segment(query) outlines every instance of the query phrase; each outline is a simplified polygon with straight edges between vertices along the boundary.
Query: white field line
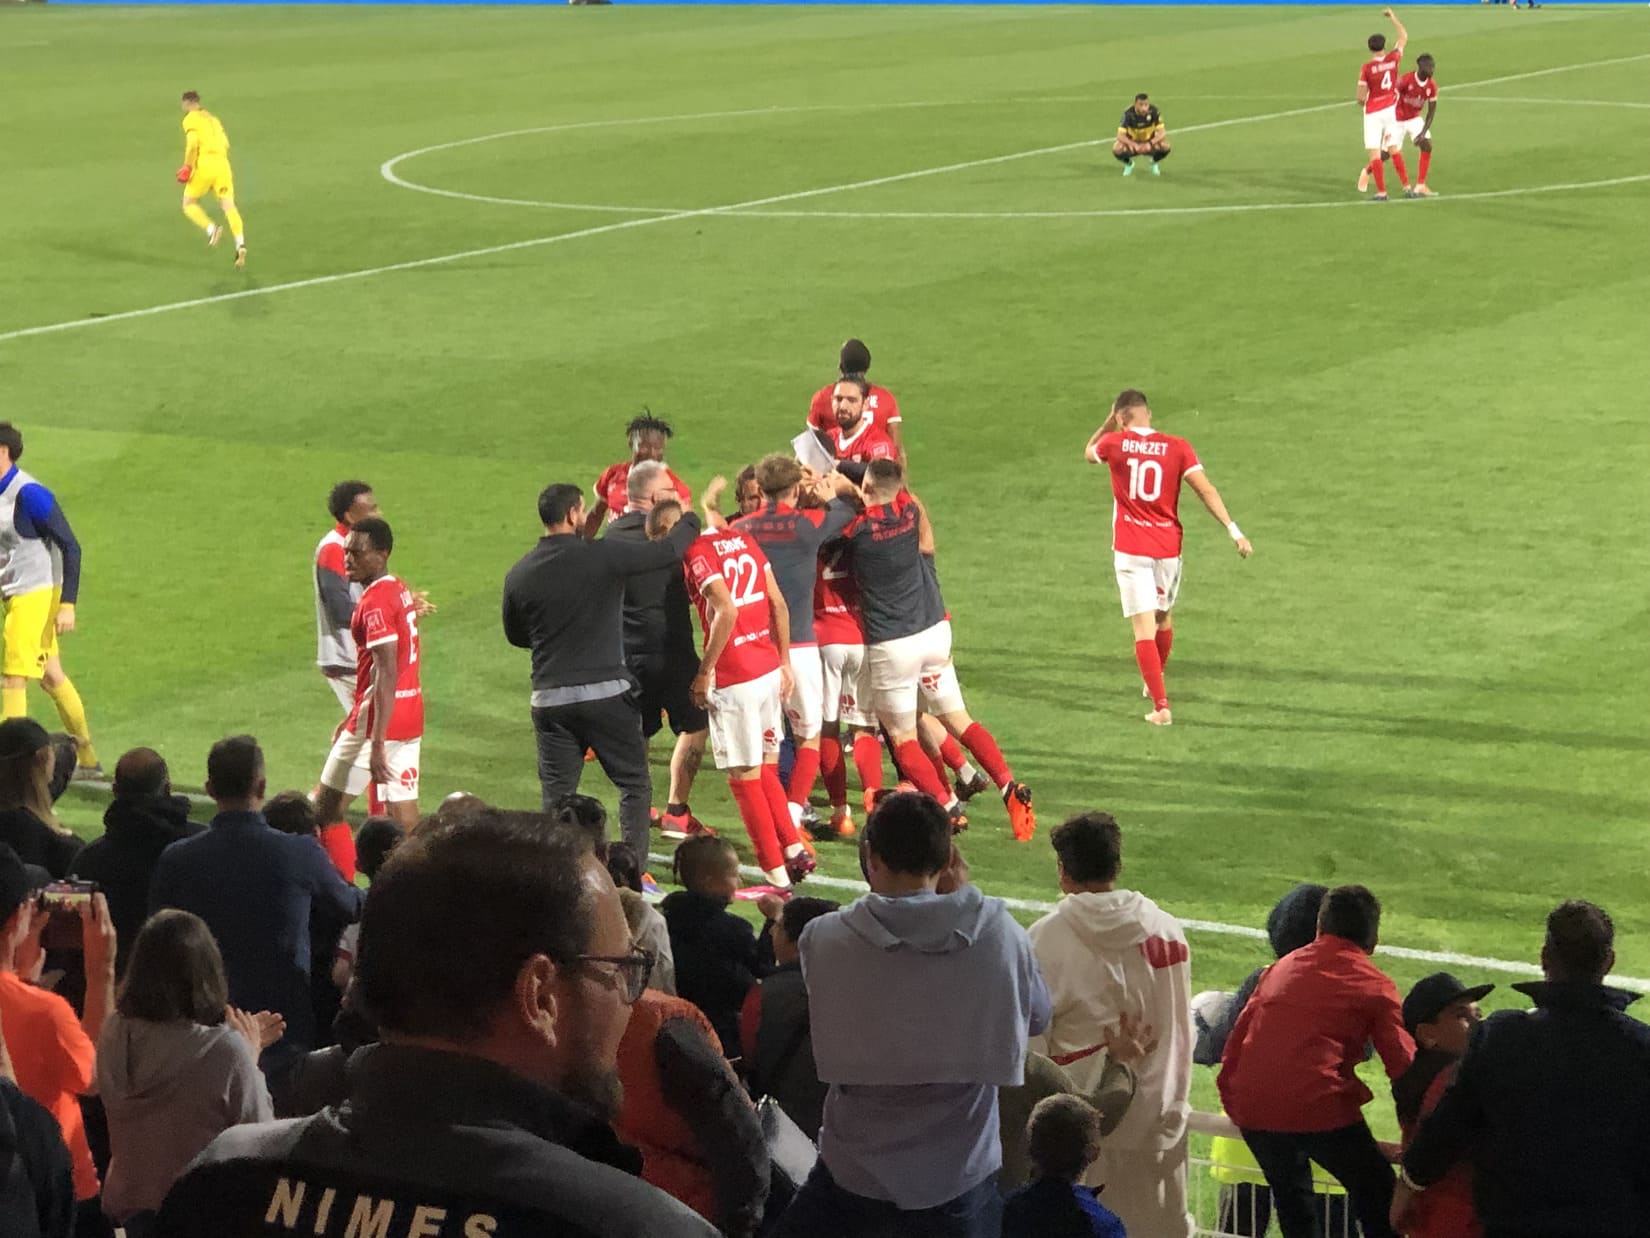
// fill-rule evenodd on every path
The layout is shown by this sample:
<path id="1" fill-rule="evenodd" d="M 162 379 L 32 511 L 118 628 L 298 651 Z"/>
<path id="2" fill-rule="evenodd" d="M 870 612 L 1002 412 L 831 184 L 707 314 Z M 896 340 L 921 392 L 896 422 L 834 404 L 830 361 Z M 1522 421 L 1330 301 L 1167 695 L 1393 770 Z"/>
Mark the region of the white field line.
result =
<path id="1" fill-rule="evenodd" d="M 87 317 L 0 332 L 0 342 L 155 316 L 176 311 L 335 284 L 535 248 L 651 225 L 715 215 L 729 215 L 759 207 L 869 188 L 1095 146 L 1113 140 L 1108 136 L 836 185 L 778 195 L 728 205 L 627 220 L 552 235 L 226 293 L 166 303 L 94 317 Z M 1568 65 L 1459 84 L 1456 89 L 1504 83 L 1566 72 L 1650 59 L 1650 52 L 1636 55 Z M 1316 106 L 1188 126 L 1176 132 L 1204 131 L 1240 124 L 1251 124 L 1348 107 L 1346 100 Z"/>
<path id="2" fill-rule="evenodd" d="M 1629 109 L 1650 109 L 1650 102 L 1580 99 L 1559 99 L 1528 97 L 1453 95 L 1453 101 L 1460 102 L 1509 104 L 1527 104 L 1545 106 L 1584 106 Z"/>

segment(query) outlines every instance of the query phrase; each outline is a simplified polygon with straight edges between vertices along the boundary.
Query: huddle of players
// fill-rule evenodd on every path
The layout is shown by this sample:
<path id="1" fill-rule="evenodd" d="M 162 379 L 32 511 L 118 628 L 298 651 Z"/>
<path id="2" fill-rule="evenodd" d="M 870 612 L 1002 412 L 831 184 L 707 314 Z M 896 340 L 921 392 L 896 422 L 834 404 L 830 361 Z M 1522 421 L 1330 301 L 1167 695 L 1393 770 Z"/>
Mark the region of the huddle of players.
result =
<path id="1" fill-rule="evenodd" d="M 1382 12 L 1396 28 L 1396 46 L 1387 52 L 1385 36 L 1379 33 L 1369 36 L 1368 48 L 1376 56 L 1361 67 L 1356 95 L 1364 110 L 1363 125 L 1367 161 L 1358 178 L 1358 192 L 1366 192 L 1372 177 L 1377 191 L 1370 201 L 1387 202 L 1383 161 L 1390 160 L 1409 199 L 1436 196 L 1426 183 L 1432 154 L 1431 127 L 1437 106 L 1438 88 L 1434 75 L 1434 57 L 1424 54 L 1417 58 L 1415 70 L 1400 76 L 1398 70 L 1407 41 L 1407 32 L 1390 7 Z M 1401 149 L 1406 135 L 1421 154 L 1416 181 L 1412 187 Z"/>

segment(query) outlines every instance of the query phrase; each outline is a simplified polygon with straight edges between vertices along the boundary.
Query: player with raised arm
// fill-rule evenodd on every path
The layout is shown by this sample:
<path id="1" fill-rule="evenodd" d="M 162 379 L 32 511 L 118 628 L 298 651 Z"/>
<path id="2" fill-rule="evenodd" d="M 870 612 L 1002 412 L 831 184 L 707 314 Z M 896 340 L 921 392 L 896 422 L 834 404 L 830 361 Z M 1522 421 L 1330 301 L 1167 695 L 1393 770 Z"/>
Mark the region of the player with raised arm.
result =
<path id="1" fill-rule="evenodd" d="M 709 712 L 711 747 L 717 767 L 728 774 L 729 786 L 766 879 L 783 891 L 816 867 L 793 824 L 777 765 L 782 725 L 782 702 L 790 697 L 794 686 L 789 664 L 789 614 L 772 569 L 758 544 L 735 528 L 709 528 L 691 544 L 683 563 L 689 593 L 699 612 L 705 641 L 700 667 L 689 689 L 695 702 Z M 681 517 L 680 503 L 658 503 L 648 518 L 650 538 L 664 537 Z M 726 482 L 716 478 L 707 489 L 707 517 L 711 493 L 719 494 Z"/>
<path id="2" fill-rule="evenodd" d="M 235 202 L 233 176 L 228 157 L 230 144 L 221 121 L 202 107 L 199 94 L 191 89 L 181 95 L 185 141 L 184 163 L 177 173 L 177 181 L 183 185 L 182 211 L 189 220 L 205 231 L 209 247 L 216 246 L 222 238 L 224 226 L 214 223 L 198 203 L 204 193 L 214 193 L 235 242 L 235 267 L 244 268 L 247 256 L 244 223 Z"/>
<path id="3" fill-rule="evenodd" d="M 671 425 L 644 409 L 644 413 L 632 419 L 625 429 L 631 450 L 631 458 L 611 465 L 600 475 L 594 486 L 595 502 L 587 514 L 584 537 L 593 540 L 605 524 L 625 512 L 628 503 L 627 484 L 631 466 L 646 461 L 664 461 L 666 443 L 674 435 Z M 692 505 L 689 486 L 666 467 L 666 473 L 680 500 L 686 507 Z"/>
<path id="4" fill-rule="evenodd" d="M 325 827 L 342 821 L 349 802 L 370 784 L 375 786 L 389 816 L 406 832 L 418 823 L 419 764 L 424 713 L 420 674 L 421 651 L 416 600 L 405 584 L 387 570 L 395 539 L 389 525 L 379 517 L 358 520 L 349 535 L 344 552 L 350 580 L 364 587 L 350 626 L 357 653 L 356 691 L 350 713 L 339 726 L 320 778 L 315 813 Z"/>
<path id="5" fill-rule="evenodd" d="M 1153 725 L 1170 726 L 1172 719 L 1163 673 L 1173 644 L 1172 612 L 1181 582 L 1183 529 L 1177 514 L 1181 483 L 1185 482 L 1229 533 L 1241 557 L 1250 557 L 1253 547 L 1233 520 L 1188 441 L 1152 429 L 1150 407 L 1143 393 L 1130 389 L 1119 393 L 1106 420 L 1086 445 L 1085 458 L 1092 463 L 1109 465 L 1114 501 L 1113 532 L 1114 563 L 1125 615 L 1132 623 L 1137 663 L 1153 709 L 1144 719 Z"/>
<path id="6" fill-rule="evenodd" d="M 1437 196 L 1426 184 L 1432 155 L 1431 127 L 1437 110 L 1438 86 L 1434 76 L 1435 62 L 1429 53 L 1417 57 L 1415 70 L 1400 77 L 1397 84 L 1397 102 L 1395 108 L 1395 119 L 1400 137 L 1407 137 L 1420 153 L 1416 183 L 1406 196 L 1413 198 Z"/>
<path id="7" fill-rule="evenodd" d="M 905 465 L 905 450 L 902 437 L 902 418 L 897 400 L 887 388 L 867 383 L 864 398 L 864 410 L 879 426 L 894 446 L 896 457 Z M 835 401 L 836 383 L 829 383 L 815 393 L 810 403 L 808 426 L 821 434 L 828 435 L 836 428 Z M 849 339 L 842 346 L 839 356 L 839 376 L 867 375 L 871 365 L 871 354 L 868 346 L 858 339 Z"/>
<path id="8" fill-rule="evenodd" d="M 869 463 L 860 492 L 866 510 L 845 533 L 853 548 L 852 563 L 858 589 L 877 718 L 889 738 L 899 772 L 916 787 L 944 804 L 959 828 L 963 819 L 960 801 L 948 791 L 918 739 L 918 707 L 935 717 L 968 751 L 1001 791 L 1015 838 L 1027 842 L 1036 830 L 1031 789 L 1014 777 L 993 736 L 966 709 L 951 656 L 951 630 L 935 573 L 927 562 L 935 552 L 934 532 L 922 505 L 905 487 L 905 473 L 897 461 L 884 459 Z M 851 490 L 851 481 L 838 477 L 838 494 Z"/>
<path id="9" fill-rule="evenodd" d="M 1160 164 L 1171 153 L 1165 126 L 1159 109 L 1151 102 L 1147 93 L 1143 92 L 1136 95 L 1134 101 L 1121 116 L 1113 149 L 1114 157 L 1123 164 L 1123 176 L 1129 176 L 1134 171 L 1134 156 L 1150 154 L 1152 160 L 1153 175 L 1161 175 Z"/>
<path id="10" fill-rule="evenodd" d="M 1375 57 L 1362 66 L 1357 85 L 1356 99 L 1363 107 L 1363 129 L 1367 161 L 1358 178 L 1358 192 L 1365 193 L 1372 175 L 1378 191 L 1370 201 L 1383 202 L 1387 200 L 1382 153 L 1389 154 L 1406 192 L 1409 187 L 1406 168 L 1399 149 L 1400 138 L 1395 117 L 1398 69 L 1407 40 L 1407 32 L 1391 8 L 1383 9 L 1383 15 L 1392 21 L 1396 31 L 1396 45 L 1391 51 L 1386 51 L 1386 37 L 1378 32 L 1370 36 L 1367 45 Z"/>
<path id="11" fill-rule="evenodd" d="M 867 410 L 872 387 L 862 373 L 848 373 L 835 384 L 833 391 L 833 424 L 826 436 L 836 460 L 863 464 L 875 459 L 901 459 L 899 444 L 890 437 L 879 418 Z"/>

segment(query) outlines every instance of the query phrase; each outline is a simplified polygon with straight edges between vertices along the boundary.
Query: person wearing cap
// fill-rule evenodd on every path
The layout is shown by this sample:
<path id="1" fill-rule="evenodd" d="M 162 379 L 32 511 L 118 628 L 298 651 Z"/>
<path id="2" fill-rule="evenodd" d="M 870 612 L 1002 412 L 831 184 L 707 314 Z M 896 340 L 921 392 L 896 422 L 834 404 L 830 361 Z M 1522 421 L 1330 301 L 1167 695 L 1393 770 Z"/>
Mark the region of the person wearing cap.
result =
<path id="1" fill-rule="evenodd" d="M 1391 1213 L 1396 1227 L 1410 1233 L 1416 1207 L 1443 1186 L 1454 1166 L 1472 1163 L 1474 1205 L 1486 1238 L 1626 1238 L 1650 1231 L 1650 1055 L 1650 1028 L 1625 1011 L 1638 995 L 1603 983 L 1615 964 L 1612 920 L 1602 908 L 1581 900 L 1560 904 L 1549 916 L 1540 960 L 1545 979 L 1510 986 L 1535 1000 L 1536 1009 L 1498 1011 L 1471 1030 L 1453 1081 L 1410 1139 Z"/>
<path id="2" fill-rule="evenodd" d="M 57 758 L 49 733 L 37 722 L 27 717 L 0 720 L 0 841 L 14 849 L 25 863 L 39 865 L 55 879 L 66 876 L 83 843 L 61 828 L 53 810 L 50 789 Z"/>
<path id="3" fill-rule="evenodd" d="M 1405 1026 L 1417 1043 L 1417 1055 L 1410 1069 L 1391 1084 L 1406 1149 L 1423 1117 L 1434 1109 L 1453 1079 L 1457 1065 L 1466 1048 L 1473 1028 L 1482 1020 L 1478 1003 L 1496 987 L 1490 983 L 1469 988 L 1450 973 L 1438 972 L 1423 978 L 1409 992 L 1402 1005 Z M 1480 1238 L 1482 1231 L 1474 1211 L 1470 1168 L 1464 1164 L 1455 1166 L 1442 1180 L 1419 1198 L 1407 1217 L 1406 1233 L 1412 1238 Z"/>
<path id="4" fill-rule="evenodd" d="M 82 943 L 86 981 L 84 1013 L 78 1020 L 66 999 L 37 985 L 44 957 L 40 937 L 49 918 L 36 895 L 42 883 L 9 846 L 0 845 L 0 1018 L 18 1087 L 55 1116 L 71 1156 L 77 1209 L 95 1223 L 99 1218 L 99 1183 L 78 1098 L 91 1088 L 95 1074 L 95 1044 L 113 1004 L 115 935 L 104 896 L 97 892 L 82 907 Z"/>

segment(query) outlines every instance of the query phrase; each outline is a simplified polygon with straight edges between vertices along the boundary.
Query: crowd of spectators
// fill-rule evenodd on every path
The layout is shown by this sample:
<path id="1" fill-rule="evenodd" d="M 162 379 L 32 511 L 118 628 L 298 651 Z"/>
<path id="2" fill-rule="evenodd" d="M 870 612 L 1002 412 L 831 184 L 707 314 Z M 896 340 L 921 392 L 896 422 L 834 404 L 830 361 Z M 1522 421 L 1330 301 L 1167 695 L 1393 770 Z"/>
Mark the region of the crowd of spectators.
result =
<path id="1" fill-rule="evenodd" d="M 0 723 L 0 1235 L 24 1238 L 235 1238 L 272 1233 L 511 1238 L 526 1235 L 1043 1238 L 1184 1238 L 1197 1228 L 1187 1200 L 1191 1065 L 1217 1063 L 1220 1098 L 1242 1141 L 1227 1140 L 1221 1232 L 1321 1238 L 1353 1223 L 1366 1238 L 1626 1238 L 1650 1216 L 1650 1030 L 1625 1012 L 1634 995 L 1610 987 L 1614 926 L 1600 907 L 1567 901 L 1548 917 L 1540 982 L 1514 985 L 1534 1006 L 1479 1017 L 1489 986 L 1435 973 L 1403 995 L 1374 962 L 1382 908 L 1365 887 L 1296 887 L 1267 922 L 1275 958 L 1233 994 L 1190 994 L 1190 951 L 1182 924 L 1142 893 L 1123 887 L 1124 829 L 1103 812 L 1078 815 L 1053 831 L 1050 871 L 1064 898 L 1029 930 L 971 881 L 944 808 L 919 793 L 888 794 L 868 818 L 859 843 L 868 892 L 844 906 L 816 897 L 760 898 L 761 932 L 735 910 L 738 856 L 716 836 L 692 835 L 676 851 L 677 890 L 660 899 L 634 844 L 611 841 L 604 806 L 574 793 L 529 813 L 455 796 L 409 834 L 382 817 L 361 825 L 345 863 L 323 844 L 304 795 L 268 796 L 262 752 L 250 736 L 221 740 L 206 759 L 212 821 L 194 824 L 159 754 L 139 748 L 120 758 L 102 837 L 84 847 L 60 827 L 52 802 L 63 749 L 33 722 Z M 1374 1094 L 1357 1072 L 1373 1056 L 1390 1079 L 1403 1140 L 1380 1144 L 1363 1115 Z"/>

